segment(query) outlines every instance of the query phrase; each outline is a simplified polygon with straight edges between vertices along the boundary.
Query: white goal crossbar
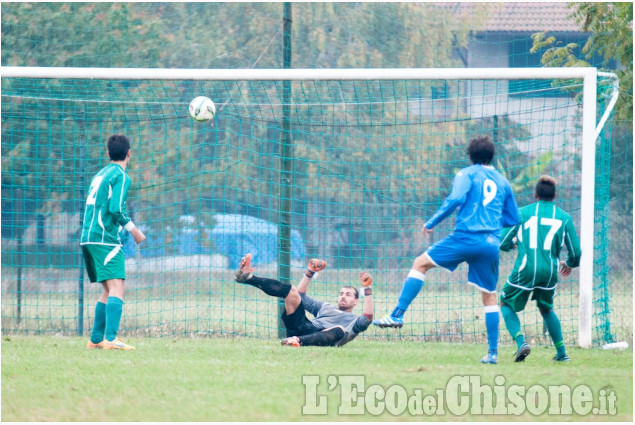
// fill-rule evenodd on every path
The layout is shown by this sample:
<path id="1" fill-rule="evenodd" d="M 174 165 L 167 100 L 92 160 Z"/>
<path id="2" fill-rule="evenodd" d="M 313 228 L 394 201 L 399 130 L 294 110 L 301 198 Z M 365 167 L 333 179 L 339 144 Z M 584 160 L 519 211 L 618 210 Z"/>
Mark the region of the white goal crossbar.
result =
<path id="1" fill-rule="evenodd" d="M 580 235 L 582 254 L 580 266 L 579 299 L 579 319 L 578 346 L 588 348 L 592 343 L 592 314 L 594 217 L 596 140 L 614 105 L 618 95 L 617 77 L 610 73 L 598 73 L 597 68 L 587 67 L 553 68 L 412 68 L 408 69 L 394 68 L 358 69 L 170 69 L 148 68 L 82 68 L 48 67 L 21 67 L 1 66 L 0 77 L 5 78 L 97 79 L 147 80 L 222 80 L 226 81 L 267 80 L 271 81 L 352 80 L 513 80 L 536 79 L 583 79 L 583 137 L 581 183 L 581 222 Z M 612 98 L 597 128 L 596 123 L 597 80 L 598 76 L 614 78 L 614 86 Z"/>

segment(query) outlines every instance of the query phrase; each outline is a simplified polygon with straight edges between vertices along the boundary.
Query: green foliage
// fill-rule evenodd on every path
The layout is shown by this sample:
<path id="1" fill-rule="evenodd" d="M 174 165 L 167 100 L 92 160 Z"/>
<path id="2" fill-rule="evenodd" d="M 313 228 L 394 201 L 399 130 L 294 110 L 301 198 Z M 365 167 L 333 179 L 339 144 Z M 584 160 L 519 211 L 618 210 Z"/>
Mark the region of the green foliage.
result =
<path id="1" fill-rule="evenodd" d="M 185 3 L 4 3 L 2 13 L 2 62 L 6 65 L 190 68 L 248 68 L 256 65 L 260 68 L 282 68 L 281 55 L 282 3 Z M 439 67 L 457 64 L 452 51 L 466 45 L 469 29 L 480 25 L 478 12 L 468 16 L 455 17 L 448 8 L 433 4 L 417 3 L 294 3 L 293 8 L 293 67 Z"/>
<path id="2" fill-rule="evenodd" d="M 620 90 L 620 97 L 616 106 L 615 119 L 632 121 L 633 103 L 633 30 L 632 26 L 633 8 L 633 2 L 613 2 L 599 3 L 571 3 L 572 15 L 577 22 L 581 24 L 584 31 L 590 31 L 591 35 L 581 50 L 584 58 L 577 57 L 573 51 L 579 47 L 575 42 L 560 46 L 555 36 L 547 36 L 543 33 L 534 34 L 531 52 L 534 53 L 546 48 L 542 58 L 542 63 L 546 66 L 590 66 L 588 61 L 595 55 L 601 55 L 605 68 L 613 60 L 618 61 L 618 68 L 613 70 L 619 78 Z"/>
<path id="3" fill-rule="evenodd" d="M 515 193 L 525 192 L 536 185 L 538 179 L 551 162 L 554 153 L 552 151 L 548 151 L 541 154 L 528 165 L 516 176 L 510 182 Z"/>

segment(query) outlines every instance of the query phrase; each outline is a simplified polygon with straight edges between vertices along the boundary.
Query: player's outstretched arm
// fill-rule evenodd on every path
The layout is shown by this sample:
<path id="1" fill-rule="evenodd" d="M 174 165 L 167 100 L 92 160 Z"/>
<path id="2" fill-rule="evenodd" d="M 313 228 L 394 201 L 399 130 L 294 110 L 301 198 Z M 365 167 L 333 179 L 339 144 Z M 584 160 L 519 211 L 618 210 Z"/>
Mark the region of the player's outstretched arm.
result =
<path id="1" fill-rule="evenodd" d="M 311 259 L 309 261 L 307 269 L 297 287 L 298 292 L 302 293 L 306 293 L 311 280 L 317 276 L 319 271 L 325 270 L 326 265 L 326 261 L 319 259 Z"/>
<path id="2" fill-rule="evenodd" d="M 452 191 L 437 211 L 424 225 L 422 232 L 426 234 L 430 233 L 434 227 L 444 220 L 448 216 L 458 207 L 463 204 L 472 185 L 471 179 L 462 171 L 456 175 L 454 179 Z"/>
<path id="3" fill-rule="evenodd" d="M 372 321 L 374 313 L 373 306 L 372 292 L 372 288 L 373 278 L 369 273 L 365 272 L 360 272 L 360 279 L 362 283 L 362 289 L 364 297 L 363 312 L 364 316 Z"/>

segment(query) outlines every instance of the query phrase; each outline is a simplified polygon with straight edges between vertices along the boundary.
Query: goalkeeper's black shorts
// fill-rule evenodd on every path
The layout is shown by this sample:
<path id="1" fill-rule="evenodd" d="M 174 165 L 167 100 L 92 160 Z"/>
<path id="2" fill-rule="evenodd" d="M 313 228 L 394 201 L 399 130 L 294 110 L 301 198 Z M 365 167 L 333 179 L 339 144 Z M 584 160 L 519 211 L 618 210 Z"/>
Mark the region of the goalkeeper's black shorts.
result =
<path id="1" fill-rule="evenodd" d="M 287 337 L 309 335 L 321 331 L 321 329 L 317 328 L 306 316 L 305 309 L 301 301 L 299 305 L 294 313 L 288 315 L 286 313 L 281 316 L 287 330 Z"/>

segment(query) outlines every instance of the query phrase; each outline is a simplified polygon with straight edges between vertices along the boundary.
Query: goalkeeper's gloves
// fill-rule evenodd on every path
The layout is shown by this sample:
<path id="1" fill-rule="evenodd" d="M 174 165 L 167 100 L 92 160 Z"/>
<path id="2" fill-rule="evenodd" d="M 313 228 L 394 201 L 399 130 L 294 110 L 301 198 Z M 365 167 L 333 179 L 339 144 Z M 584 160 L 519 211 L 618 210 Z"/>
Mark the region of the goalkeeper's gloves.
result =
<path id="1" fill-rule="evenodd" d="M 373 279 L 371 275 L 369 273 L 365 272 L 360 272 L 359 276 L 362 283 L 362 288 L 361 288 L 363 296 L 367 296 L 372 295 L 372 287 Z"/>
<path id="2" fill-rule="evenodd" d="M 326 262 L 324 260 L 318 259 L 311 259 L 308 264 L 308 267 L 305 273 L 306 276 L 310 279 L 312 279 L 317 276 L 318 272 L 324 270 L 326 266 Z"/>

